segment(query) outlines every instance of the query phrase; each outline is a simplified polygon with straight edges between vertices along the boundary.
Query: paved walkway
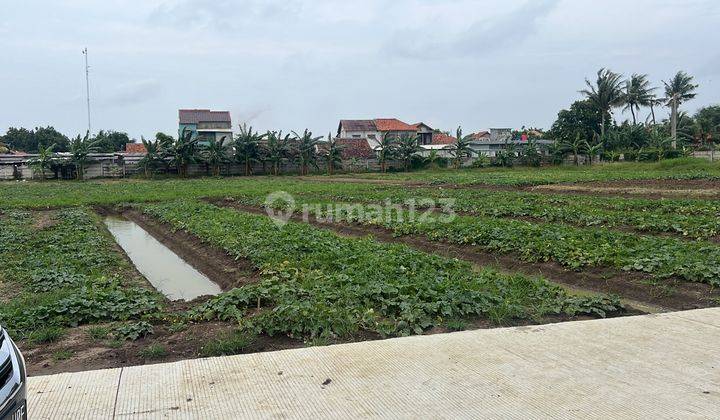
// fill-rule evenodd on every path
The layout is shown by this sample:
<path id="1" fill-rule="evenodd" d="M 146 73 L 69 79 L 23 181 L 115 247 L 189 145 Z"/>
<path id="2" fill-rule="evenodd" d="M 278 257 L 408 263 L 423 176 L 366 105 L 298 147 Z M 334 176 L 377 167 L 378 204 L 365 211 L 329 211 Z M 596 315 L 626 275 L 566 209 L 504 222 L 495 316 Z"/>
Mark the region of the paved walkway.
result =
<path id="1" fill-rule="evenodd" d="M 171 363 L 35 377 L 29 382 L 29 407 L 31 418 L 231 418 L 270 417 L 355 418 L 359 417 L 418 418 L 720 418 L 720 308 L 673 313 L 539 326 L 473 331 L 226 357 L 191 360 Z"/>

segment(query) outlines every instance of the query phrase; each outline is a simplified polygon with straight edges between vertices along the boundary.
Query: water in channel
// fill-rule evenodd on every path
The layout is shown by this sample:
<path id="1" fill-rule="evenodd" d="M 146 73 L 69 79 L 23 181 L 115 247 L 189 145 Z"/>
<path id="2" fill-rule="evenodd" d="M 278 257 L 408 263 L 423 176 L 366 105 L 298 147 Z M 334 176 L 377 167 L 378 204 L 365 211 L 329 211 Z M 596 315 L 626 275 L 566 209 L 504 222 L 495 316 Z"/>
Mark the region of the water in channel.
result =
<path id="1" fill-rule="evenodd" d="M 216 295 L 222 292 L 220 287 L 193 267 L 135 223 L 122 217 L 114 216 L 107 216 L 104 221 L 107 227 L 114 237 L 116 241 L 125 251 L 137 268 L 155 288 L 164 294 L 171 300 L 191 300 L 202 295 Z"/>

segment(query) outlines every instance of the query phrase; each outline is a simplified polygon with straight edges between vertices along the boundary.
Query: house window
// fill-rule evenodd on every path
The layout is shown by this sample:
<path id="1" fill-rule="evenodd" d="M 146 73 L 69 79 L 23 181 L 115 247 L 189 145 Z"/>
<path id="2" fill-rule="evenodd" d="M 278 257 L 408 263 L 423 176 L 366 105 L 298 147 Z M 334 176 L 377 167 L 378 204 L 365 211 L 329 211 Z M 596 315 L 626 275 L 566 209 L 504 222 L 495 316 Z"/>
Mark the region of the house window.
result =
<path id="1" fill-rule="evenodd" d="M 372 140 L 376 139 L 376 135 L 374 134 L 368 134 L 367 137 L 369 139 L 374 139 Z"/>
<path id="2" fill-rule="evenodd" d="M 361 138 L 361 135 L 357 134 L 353 134 L 352 137 L 353 138 Z"/>

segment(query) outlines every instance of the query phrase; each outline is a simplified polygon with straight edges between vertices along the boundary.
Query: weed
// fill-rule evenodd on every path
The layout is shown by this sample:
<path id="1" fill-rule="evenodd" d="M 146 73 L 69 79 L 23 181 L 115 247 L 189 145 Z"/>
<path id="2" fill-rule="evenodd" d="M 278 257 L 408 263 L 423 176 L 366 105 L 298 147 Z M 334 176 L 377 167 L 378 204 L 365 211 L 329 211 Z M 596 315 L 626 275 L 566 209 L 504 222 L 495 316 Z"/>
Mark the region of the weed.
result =
<path id="1" fill-rule="evenodd" d="M 50 326 L 48 327 L 44 327 L 37 330 L 33 331 L 29 334 L 28 339 L 34 344 L 41 344 L 55 342 L 63 336 L 65 332 L 63 328 L 55 326 Z"/>
<path id="2" fill-rule="evenodd" d="M 65 349 L 64 350 L 60 350 L 53 353 L 52 356 L 53 360 L 58 361 L 66 360 L 71 358 L 74 354 L 75 353 L 71 350 Z"/>
<path id="3" fill-rule="evenodd" d="M 110 328 L 103 326 L 93 326 L 89 328 L 88 329 L 88 333 L 91 338 L 95 340 L 103 340 L 107 338 L 110 333 Z"/>
<path id="4" fill-rule="evenodd" d="M 139 356 L 145 359 L 160 359 L 165 357 L 169 354 L 166 348 L 159 344 L 151 344 L 143 349 L 139 352 Z"/>
<path id="5" fill-rule="evenodd" d="M 220 356 L 238 354 L 244 352 L 254 341 L 254 337 L 246 332 L 240 331 L 235 331 L 225 335 L 220 338 L 209 341 L 200 349 L 200 354 L 204 357 Z"/>

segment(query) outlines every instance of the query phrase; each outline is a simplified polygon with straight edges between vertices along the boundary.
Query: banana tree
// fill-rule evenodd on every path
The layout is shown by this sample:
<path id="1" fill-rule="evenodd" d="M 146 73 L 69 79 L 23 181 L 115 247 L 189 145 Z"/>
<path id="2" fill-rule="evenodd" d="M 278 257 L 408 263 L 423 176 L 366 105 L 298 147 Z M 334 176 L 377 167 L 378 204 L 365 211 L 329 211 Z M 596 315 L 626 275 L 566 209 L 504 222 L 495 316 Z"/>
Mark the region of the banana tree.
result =
<path id="1" fill-rule="evenodd" d="M 339 144 L 336 139 L 332 137 L 331 132 L 328 135 L 328 146 L 327 151 L 325 155 L 325 159 L 327 163 L 327 169 L 328 175 L 333 175 L 335 166 L 342 162 L 342 153 L 343 147 Z"/>
<path id="2" fill-rule="evenodd" d="M 292 133 L 294 136 L 296 152 L 296 157 L 300 167 L 300 175 L 303 176 L 308 174 L 309 165 L 317 166 L 317 145 L 322 136 L 313 137 L 312 132 L 307 129 L 306 128 L 301 136 L 299 134 L 293 131 Z"/>
<path id="3" fill-rule="evenodd" d="M 264 145 L 264 153 L 268 162 L 270 162 L 272 166 L 272 173 L 276 176 L 280 174 L 280 168 L 282 161 L 290 155 L 290 149 L 289 145 L 290 139 L 290 135 L 288 134 L 283 137 L 281 130 L 277 132 L 273 131 L 266 134 L 267 139 Z"/>
<path id="4" fill-rule="evenodd" d="M 240 126 L 240 132 L 235 140 L 235 156 L 236 160 L 244 165 L 244 172 L 247 177 L 252 173 L 252 164 L 260 159 L 260 142 L 266 138 L 267 134 L 259 134 L 258 132 L 254 132 L 251 126 L 248 127 L 245 123 Z"/>
<path id="5" fill-rule="evenodd" d="M 41 174 L 40 180 L 43 181 L 45 180 L 45 170 L 50 168 L 52 166 L 54 159 L 54 150 L 57 145 L 53 144 L 48 147 L 44 147 L 43 145 L 39 145 L 38 152 L 38 156 L 34 158 L 29 162 L 31 166 L 40 170 Z"/>
<path id="6" fill-rule="evenodd" d="M 211 167 L 213 176 L 219 176 L 221 167 L 223 164 L 227 164 L 230 160 L 228 156 L 228 147 L 225 143 L 228 137 L 224 136 L 219 139 L 211 136 L 206 145 L 202 146 L 201 152 L 201 156 L 204 162 Z"/>
<path id="7" fill-rule="evenodd" d="M 453 162 L 455 169 L 459 169 L 462 164 L 464 158 L 471 157 L 473 152 L 470 146 L 470 142 L 472 141 L 472 135 L 463 136 L 462 128 L 459 125 L 456 131 L 456 142 L 452 146 L 450 150 L 453 157 Z"/>
<path id="8" fill-rule="evenodd" d="M 78 136 L 71 141 L 69 149 L 71 154 L 71 160 L 76 165 L 77 173 L 76 175 L 78 180 L 82 180 L 84 177 L 85 166 L 90 160 L 89 155 L 97 151 L 98 149 L 99 141 L 97 140 L 93 141 L 89 139 L 89 133 L 88 131 L 84 137 Z"/>
<path id="9" fill-rule="evenodd" d="M 187 177 L 188 166 L 193 163 L 197 162 L 198 154 L 198 138 L 192 138 L 192 132 L 185 128 L 184 127 L 177 140 L 170 142 L 165 142 L 162 147 L 162 156 L 169 159 L 172 164 L 176 166 L 178 173 L 181 177 Z"/>
<path id="10" fill-rule="evenodd" d="M 387 167 L 387 161 L 393 159 L 396 155 L 397 151 L 396 146 L 396 141 L 394 136 L 390 132 L 386 132 L 382 137 L 378 145 L 376 146 L 375 150 L 377 157 L 379 165 L 380 163 L 381 172 L 385 174 Z"/>
<path id="11" fill-rule="evenodd" d="M 412 136 L 404 134 L 400 137 L 397 148 L 398 157 L 403 161 L 404 165 L 404 170 L 408 172 L 412 158 L 420 149 L 419 142 L 419 136 Z"/>
<path id="12" fill-rule="evenodd" d="M 144 171 L 145 178 L 150 178 L 157 164 L 162 161 L 160 154 L 161 144 L 159 140 L 151 141 L 153 140 L 147 140 L 141 136 L 141 141 L 146 151 L 145 156 L 137 163 Z"/>
<path id="13" fill-rule="evenodd" d="M 562 144 L 564 150 L 573 154 L 574 158 L 574 164 L 579 167 L 579 154 L 586 152 L 586 147 L 587 141 L 581 138 L 581 134 L 578 132 L 573 140 L 565 140 Z"/>

